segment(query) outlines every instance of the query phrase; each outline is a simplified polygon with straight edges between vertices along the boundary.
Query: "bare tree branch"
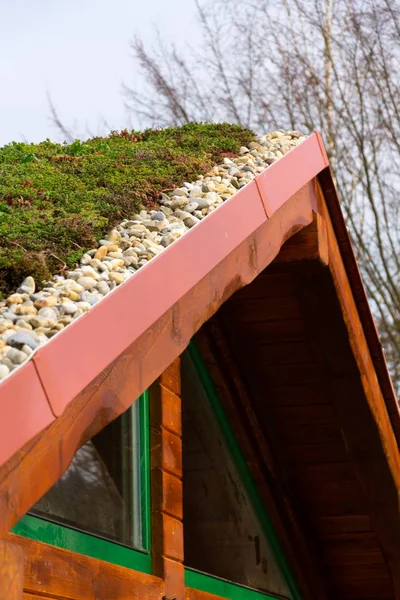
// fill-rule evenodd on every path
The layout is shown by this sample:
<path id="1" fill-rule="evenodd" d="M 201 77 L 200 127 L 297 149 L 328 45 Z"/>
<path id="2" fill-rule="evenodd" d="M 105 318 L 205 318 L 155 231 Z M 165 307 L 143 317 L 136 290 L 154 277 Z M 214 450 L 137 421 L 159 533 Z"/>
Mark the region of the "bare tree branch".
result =
<path id="1" fill-rule="evenodd" d="M 73 134 L 65 125 L 61 120 L 56 109 L 49 92 L 46 92 L 47 101 L 48 101 L 51 118 L 52 122 L 56 127 L 62 134 L 64 136 L 64 140 L 69 143 L 73 142 L 75 138 Z"/>
<path id="2" fill-rule="evenodd" d="M 400 377 L 400 167 L 400 0 L 239 0 L 216 0 L 212 3 L 196 0 L 203 43 L 201 47 L 182 50 L 167 48 L 160 38 L 157 49 L 147 50 L 139 39 L 134 43 L 135 61 L 148 86 L 140 95 L 134 89 L 125 90 L 131 106 L 150 124 L 156 121 L 163 125 L 184 123 L 190 120 L 229 120 L 252 128 L 260 133 L 280 127 L 310 131 L 318 129 L 322 132 L 373 310 L 377 319 L 392 373 Z"/>

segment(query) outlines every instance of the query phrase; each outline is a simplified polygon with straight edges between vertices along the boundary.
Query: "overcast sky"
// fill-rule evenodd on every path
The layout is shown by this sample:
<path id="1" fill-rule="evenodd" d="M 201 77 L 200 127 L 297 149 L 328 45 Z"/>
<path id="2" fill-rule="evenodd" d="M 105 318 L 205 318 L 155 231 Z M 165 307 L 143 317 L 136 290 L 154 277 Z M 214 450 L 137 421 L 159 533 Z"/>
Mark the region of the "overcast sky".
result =
<path id="1" fill-rule="evenodd" d="M 194 0 L 0 0 L 0 146 L 14 140 L 40 141 L 46 138 L 55 139 L 59 135 L 50 121 L 46 90 L 50 94 L 62 120 L 69 125 L 75 123 L 75 130 L 84 131 L 87 125 L 94 133 L 103 117 L 113 129 L 120 129 L 127 123 L 121 92 L 122 81 L 132 85 L 135 77 L 129 43 L 136 32 L 150 44 L 155 37 L 154 30 L 157 26 L 164 37 L 181 44 L 194 38 L 199 32 L 195 16 Z"/>

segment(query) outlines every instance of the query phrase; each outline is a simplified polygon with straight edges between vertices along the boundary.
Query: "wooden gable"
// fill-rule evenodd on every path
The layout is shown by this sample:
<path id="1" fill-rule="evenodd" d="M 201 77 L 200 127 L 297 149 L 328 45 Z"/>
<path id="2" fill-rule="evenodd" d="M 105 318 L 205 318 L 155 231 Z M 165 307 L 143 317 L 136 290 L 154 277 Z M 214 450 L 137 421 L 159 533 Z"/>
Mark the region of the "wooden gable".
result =
<path id="1" fill-rule="evenodd" d="M 153 464 L 154 574 L 130 574 L 124 567 L 104 566 L 95 561 L 20 538 L 17 543 L 25 552 L 25 598 L 31 600 L 38 590 L 42 597 L 95 598 L 124 598 L 131 588 L 142 598 L 212 599 L 196 590 L 184 588 L 179 379 L 178 357 L 194 336 L 225 409 L 303 598 L 392 599 L 400 596 L 400 519 L 398 502 L 400 487 L 400 414 L 338 203 L 320 138 L 316 135 L 284 157 L 171 248 L 82 320 L 40 350 L 33 360 L 0 387 L 0 410 L 3 432 L 0 478 L 0 536 L 7 536 L 1 547 L 7 566 L 0 575 L 6 583 L 21 564 L 21 554 L 6 545 L 17 540 L 8 531 L 66 470 L 76 450 L 121 413 L 150 385 L 154 385 Z M 118 327 L 136 299 L 143 307 L 157 277 L 168 278 L 191 251 L 201 256 L 195 269 L 147 306 L 144 319 L 123 330 Z M 102 351 L 88 335 L 96 323 L 112 312 L 117 337 Z M 69 589 L 57 589 L 57 582 L 45 569 L 44 564 L 65 573 Z M 242 202 L 248 202 L 249 215 L 240 221 Z M 37 407 L 36 419 L 29 422 L 23 416 Z M 82 579 L 80 587 L 70 579 L 77 571 Z M 221 239 L 214 247 L 208 240 Z"/>

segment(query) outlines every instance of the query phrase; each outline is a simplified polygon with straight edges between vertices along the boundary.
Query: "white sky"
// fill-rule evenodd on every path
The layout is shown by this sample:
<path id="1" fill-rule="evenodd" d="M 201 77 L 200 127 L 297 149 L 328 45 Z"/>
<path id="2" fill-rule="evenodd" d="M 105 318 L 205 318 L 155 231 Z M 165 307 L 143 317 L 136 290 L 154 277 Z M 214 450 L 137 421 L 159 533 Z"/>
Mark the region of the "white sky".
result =
<path id="1" fill-rule="evenodd" d="M 128 44 L 136 32 L 150 44 L 155 38 L 155 26 L 164 37 L 179 44 L 192 40 L 199 32 L 195 16 L 194 0 L 0 0 L 0 146 L 15 140 L 40 141 L 46 138 L 59 139 L 59 134 L 51 123 L 46 95 L 49 92 L 62 120 L 68 125 L 75 124 L 74 131 L 84 132 L 88 126 L 95 134 L 103 117 L 113 129 L 120 129 L 127 124 L 121 91 L 122 81 L 130 85 L 135 81 L 131 49 Z"/>

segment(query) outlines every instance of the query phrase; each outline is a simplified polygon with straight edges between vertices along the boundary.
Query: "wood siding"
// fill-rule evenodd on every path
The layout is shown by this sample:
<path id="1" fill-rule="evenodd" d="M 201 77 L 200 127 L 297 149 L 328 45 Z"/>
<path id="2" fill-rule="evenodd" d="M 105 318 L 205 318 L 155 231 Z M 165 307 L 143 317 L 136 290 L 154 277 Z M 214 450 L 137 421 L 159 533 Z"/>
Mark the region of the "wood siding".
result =
<path id="1" fill-rule="evenodd" d="M 165 580 L 165 594 L 167 598 L 183 598 L 184 594 L 183 538 L 182 477 L 182 447 L 180 362 L 177 358 L 172 364 L 150 388 L 150 402 L 152 485 L 152 543 L 153 567 L 154 573 Z"/>

